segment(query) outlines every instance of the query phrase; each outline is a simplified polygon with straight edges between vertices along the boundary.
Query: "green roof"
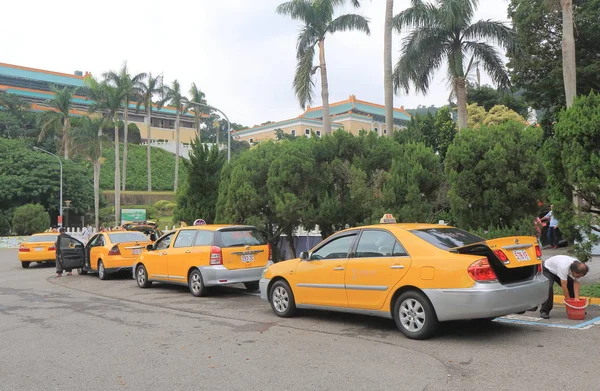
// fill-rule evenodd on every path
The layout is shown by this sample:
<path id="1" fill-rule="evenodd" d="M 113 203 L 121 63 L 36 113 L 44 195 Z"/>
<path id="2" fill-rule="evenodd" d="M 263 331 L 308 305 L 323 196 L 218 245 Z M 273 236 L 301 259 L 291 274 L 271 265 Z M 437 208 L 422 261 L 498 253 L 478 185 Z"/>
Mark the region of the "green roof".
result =
<path id="1" fill-rule="evenodd" d="M 369 114 L 385 117 L 385 109 L 377 106 L 356 102 L 353 107 L 352 102 L 349 102 L 338 105 L 334 105 L 330 106 L 330 115 L 339 115 L 354 110 L 363 112 Z M 319 110 L 310 111 L 303 115 L 306 118 L 323 118 L 322 108 L 318 109 Z M 403 112 L 394 110 L 394 118 L 398 120 L 410 121 L 410 116 Z"/>
<path id="2" fill-rule="evenodd" d="M 62 75 L 51 74 L 38 71 L 15 68 L 0 65 L 0 75 L 15 77 L 32 80 L 42 81 L 54 84 L 78 87 L 84 87 L 83 79 L 76 77 L 60 76 Z"/>

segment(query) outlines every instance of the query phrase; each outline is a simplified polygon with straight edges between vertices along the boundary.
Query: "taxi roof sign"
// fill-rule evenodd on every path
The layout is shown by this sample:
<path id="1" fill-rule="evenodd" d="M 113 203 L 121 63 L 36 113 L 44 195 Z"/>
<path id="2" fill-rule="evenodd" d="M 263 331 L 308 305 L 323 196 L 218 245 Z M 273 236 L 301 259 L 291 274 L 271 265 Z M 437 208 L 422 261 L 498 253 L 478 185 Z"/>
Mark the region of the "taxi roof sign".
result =
<path id="1" fill-rule="evenodd" d="M 396 223 L 396 219 L 394 218 L 392 214 L 384 214 L 380 221 L 381 224 L 385 224 Z"/>

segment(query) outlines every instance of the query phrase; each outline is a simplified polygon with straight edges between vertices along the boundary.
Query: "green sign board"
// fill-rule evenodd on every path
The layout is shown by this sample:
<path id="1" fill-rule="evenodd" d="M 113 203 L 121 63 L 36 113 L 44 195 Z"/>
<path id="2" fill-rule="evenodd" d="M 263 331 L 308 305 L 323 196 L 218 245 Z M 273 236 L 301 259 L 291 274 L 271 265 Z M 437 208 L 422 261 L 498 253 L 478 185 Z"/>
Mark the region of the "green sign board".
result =
<path id="1" fill-rule="evenodd" d="M 121 209 L 121 224 L 127 223 L 130 222 L 145 221 L 147 220 L 147 216 L 146 209 Z"/>

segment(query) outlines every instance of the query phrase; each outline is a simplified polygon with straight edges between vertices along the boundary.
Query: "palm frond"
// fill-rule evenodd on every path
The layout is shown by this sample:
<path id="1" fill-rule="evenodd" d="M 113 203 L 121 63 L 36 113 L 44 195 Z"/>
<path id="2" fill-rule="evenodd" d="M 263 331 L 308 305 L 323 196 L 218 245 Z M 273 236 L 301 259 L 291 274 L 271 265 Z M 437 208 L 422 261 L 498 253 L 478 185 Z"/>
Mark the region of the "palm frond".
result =
<path id="1" fill-rule="evenodd" d="M 304 54 L 309 47 L 314 47 L 315 44 L 317 44 L 319 38 L 318 33 L 313 27 L 309 25 L 305 25 L 301 30 L 298 37 L 297 42 L 297 60 L 300 60 L 304 55 Z"/>
<path id="2" fill-rule="evenodd" d="M 486 43 L 469 41 L 464 43 L 464 47 L 473 54 L 474 58 L 478 60 L 488 74 L 499 88 L 506 88 L 510 87 L 510 80 L 505 67 L 504 63 L 498 54 L 496 49 L 492 46 Z"/>
<path id="3" fill-rule="evenodd" d="M 471 25 L 463 32 L 462 39 L 466 41 L 471 41 L 486 40 L 498 45 L 510 52 L 514 52 L 515 46 L 515 38 L 513 30 L 508 26 L 501 22 L 490 20 L 481 20 Z"/>
<path id="4" fill-rule="evenodd" d="M 312 104 L 314 95 L 313 89 L 314 83 L 312 79 L 315 50 L 314 46 L 308 48 L 301 59 L 299 59 L 296 69 L 293 85 L 295 93 L 302 108 L 304 109 L 307 104 Z"/>
<path id="5" fill-rule="evenodd" d="M 302 21 L 306 23 L 314 19 L 314 11 L 312 1 L 308 0 L 293 0 L 280 4 L 276 9 L 276 13 L 289 16 L 293 19 Z"/>
<path id="6" fill-rule="evenodd" d="M 438 16 L 441 24 L 448 27 L 462 30 L 468 27 L 480 0 L 444 0 L 439 2 L 438 10 L 439 10 Z"/>
<path id="7" fill-rule="evenodd" d="M 411 7 L 406 9 L 395 16 L 394 17 L 392 23 L 393 28 L 399 32 L 406 28 L 433 27 L 438 25 L 438 9 L 433 5 L 429 3 L 425 3 L 420 0 L 413 0 Z"/>
<path id="8" fill-rule="evenodd" d="M 335 19 L 328 25 L 327 30 L 332 33 L 339 31 L 347 31 L 354 30 L 363 32 L 370 36 L 369 20 L 364 17 L 360 15 L 354 14 L 346 14 L 342 15 Z"/>

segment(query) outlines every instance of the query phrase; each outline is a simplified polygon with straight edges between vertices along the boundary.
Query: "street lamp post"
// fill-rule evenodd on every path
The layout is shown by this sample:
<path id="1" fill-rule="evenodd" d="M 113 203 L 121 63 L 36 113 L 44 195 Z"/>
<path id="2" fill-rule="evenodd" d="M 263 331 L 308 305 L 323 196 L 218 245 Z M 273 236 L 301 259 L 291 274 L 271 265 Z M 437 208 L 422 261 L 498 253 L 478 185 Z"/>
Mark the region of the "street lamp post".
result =
<path id="1" fill-rule="evenodd" d="M 50 155 L 55 157 L 59 161 L 60 169 L 60 174 L 59 207 L 59 217 L 60 223 L 59 221 L 58 226 L 62 226 L 62 218 L 63 214 L 62 213 L 63 209 L 62 205 L 63 201 L 62 202 L 63 194 L 63 168 L 61 159 L 56 155 L 48 151 L 38 147 L 34 146 L 33 149 Z"/>
<path id="2" fill-rule="evenodd" d="M 210 105 L 201 103 L 189 101 L 189 99 L 185 98 L 184 97 L 183 102 L 183 103 L 197 106 L 201 107 L 205 107 L 218 112 L 222 114 L 224 117 L 227 123 L 228 146 L 227 160 L 230 161 L 231 155 L 231 127 L 230 122 L 226 114 L 222 111 L 215 107 L 211 106 Z"/>

